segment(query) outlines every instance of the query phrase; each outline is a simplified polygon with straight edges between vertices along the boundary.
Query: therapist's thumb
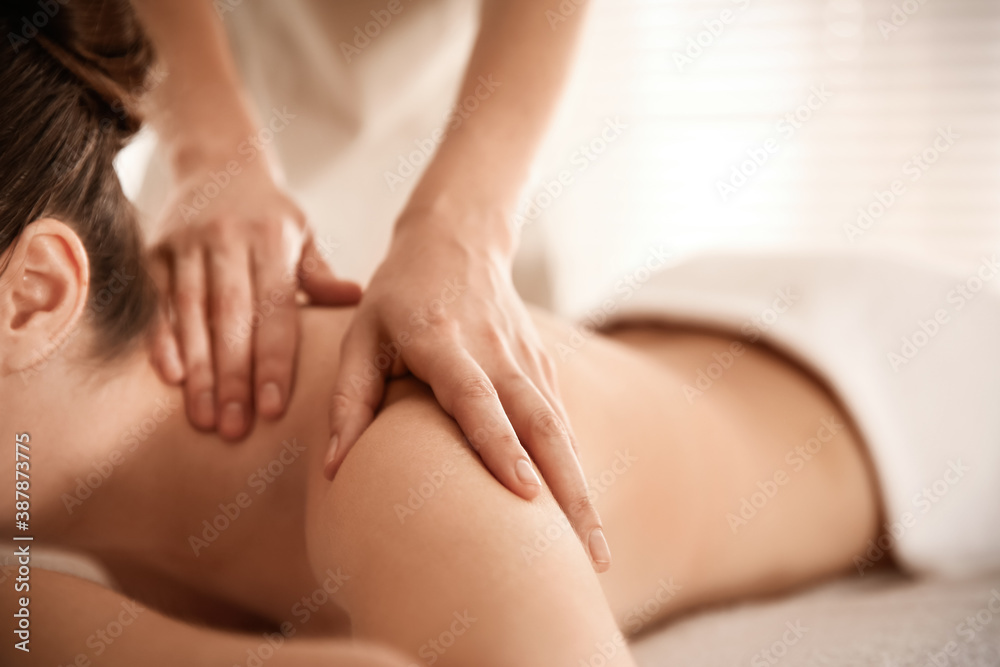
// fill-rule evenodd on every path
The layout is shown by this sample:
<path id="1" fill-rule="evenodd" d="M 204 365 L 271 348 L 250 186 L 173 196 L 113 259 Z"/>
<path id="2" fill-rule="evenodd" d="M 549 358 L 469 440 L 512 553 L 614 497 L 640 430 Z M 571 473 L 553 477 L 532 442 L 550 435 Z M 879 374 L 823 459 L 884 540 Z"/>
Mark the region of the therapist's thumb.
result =
<path id="1" fill-rule="evenodd" d="M 305 243 L 298 269 L 298 275 L 301 288 L 309 296 L 311 303 L 319 305 L 350 305 L 355 304 L 361 299 L 362 289 L 358 284 L 352 281 L 337 278 L 317 246 L 314 238 L 310 234 Z"/>
<path id="2" fill-rule="evenodd" d="M 373 361 L 379 352 L 377 329 L 360 312 L 355 318 L 344 337 L 341 347 L 341 357 L 330 405 L 330 428 L 331 436 L 323 468 L 326 478 L 332 480 L 344 458 L 361 435 L 374 420 L 375 410 L 381 402 L 385 386 L 385 370 L 379 368 Z"/>

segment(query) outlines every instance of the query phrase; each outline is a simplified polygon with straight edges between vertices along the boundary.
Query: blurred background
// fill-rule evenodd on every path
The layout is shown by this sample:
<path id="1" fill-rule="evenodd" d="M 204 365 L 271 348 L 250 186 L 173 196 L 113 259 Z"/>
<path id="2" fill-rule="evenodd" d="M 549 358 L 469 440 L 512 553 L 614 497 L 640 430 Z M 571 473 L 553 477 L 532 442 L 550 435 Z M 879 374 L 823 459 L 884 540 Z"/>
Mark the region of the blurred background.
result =
<path id="1" fill-rule="evenodd" d="M 710 247 L 809 246 L 891 249 L 973 264 L 1000 248 L 1000 8 L 996 0 L 593 0 L 571 83 L 525 196 L 523 245 L 516 273 L 524 297 L 573 316 L 659 246 L 678 257 Z M 384 251 L 390 227 L 417 177 L 391 188 L 386 177 L 444 120 L 474 37 L 476 2 L 415 0 L 351 62 L 322 32 L 334 29 L 349 43 L 356 27 L 371 19 L 364 1 L 334 10 L 308 0 L 242 0 L 222 14 L 245 79 L 263 118 L 282 107 L 296 116 L 270 145 L 285 162 L 289 184 L 321 238 L 331 239 L 331 261 L 340 274 L 366 281 Z M 163 197 L 163 168 L 154 157 L 156 138 L 144 134 L 120 159 L 126 187 L 149 217 Z M 560 192 L 552 183 L 564 169 L 572 176 Z"/>
<path id="2" fill-rule="evenodd" d="M 989 0 L 750 0 L 748 4 L 689 0 L 595 2 L 583 55 L 557 153 L 592 134 L 600 116 L 621 114 L 632 126 L 551 214 L 550 236 L 558 263 L 556 290 L 571 309 L 578 306 L 571 285 L 615 279 L 647 252 L 646 244 L 661 244 L 682 254 L 707 247 L 800 244 L 857 247 L 889 247 L 974 262 L 999 248 L 1000 228 L 1000 3 Z M 724 201 L 717 187 L 772 137 L 777 150 Z M 845 228 L 858 222 L 858 208 L 867 209 L 898 178 L 906 189 L 860 236 Z M 734 21 L 690 63 L 675 60 L 724 9 L 733 10 Z M 939 128 L 950 128 L 959 138 L 926 169 L 907 162 L 932 147 Z M 829 98 L 798 127 L 778 125 L 810 99 L 810 90 L 824 86 Z"/>

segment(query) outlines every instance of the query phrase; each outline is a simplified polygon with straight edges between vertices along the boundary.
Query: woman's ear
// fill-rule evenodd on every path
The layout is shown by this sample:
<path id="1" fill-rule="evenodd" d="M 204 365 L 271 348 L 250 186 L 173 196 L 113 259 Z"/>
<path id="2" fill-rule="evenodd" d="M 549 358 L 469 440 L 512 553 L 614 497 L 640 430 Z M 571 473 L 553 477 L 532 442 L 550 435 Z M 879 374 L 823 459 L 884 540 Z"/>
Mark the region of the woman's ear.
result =
<path id="1" fill-rule="evenodd" d="M 64 223 L 51 218 L 43 218 L 29 224 L 10 250 L 10 255 L 0 276 L 0 376 L 27 369 L 45 362 L 73 337 L 87 303 L 90 278 L 89 258 L 80 238 L 74 230 Z"/>

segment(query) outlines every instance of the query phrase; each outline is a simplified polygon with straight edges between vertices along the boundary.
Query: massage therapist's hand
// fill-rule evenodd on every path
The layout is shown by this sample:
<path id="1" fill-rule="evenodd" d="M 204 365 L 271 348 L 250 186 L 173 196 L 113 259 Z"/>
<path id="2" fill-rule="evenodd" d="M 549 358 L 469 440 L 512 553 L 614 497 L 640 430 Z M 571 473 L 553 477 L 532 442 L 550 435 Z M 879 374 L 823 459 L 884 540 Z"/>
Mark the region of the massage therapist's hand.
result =
<path id="1" fill-rule="evenodd" d="M 215 429 L 228 440 L 242 437 L 253 420 L 254 406 L 261 417 L 279 418 L 290 398 L 297 341 L 296 292 L 300 288 L 315 302 L 331 305 L 356 303 L 361 289 L 354 283 L 338 280 L 320 255 L 302 213 L 274 181 L 262 157 L 254 161 L 224 161 L 212 168 L 200 167 L 180 176 L 158 227 L 159 235 L 153 255 L 153 273 L 161 290 L 161 314 L 153 334 L 153 360 L 168 382 L 183 382 L 187 414 L 196 428 Z"/>
<path id="2" fill-rule="evenodd" d="M 588 496 L 587 486 L 556 383 L 555 369 L 512 283 L 510 257 L 456 231 L 457 227 L 426 213 L 403 213 L 386 258 L 373 276 L 343 341 L 341 360 L 331 406 L 331 441 L 324 472 L 331 480 L 346 455 L 372 420 L 383 396 L 385 376 L 409 372 L 429 385 L 441 406 L 454 418 L 487 467 L 502 484 L 525 499 L 535 498 L 542 488 L 530 460 L 536 461 L 552 492 L 590 552 L 597 568 L 604 570 L 611 561 L 598 516 Z"/>

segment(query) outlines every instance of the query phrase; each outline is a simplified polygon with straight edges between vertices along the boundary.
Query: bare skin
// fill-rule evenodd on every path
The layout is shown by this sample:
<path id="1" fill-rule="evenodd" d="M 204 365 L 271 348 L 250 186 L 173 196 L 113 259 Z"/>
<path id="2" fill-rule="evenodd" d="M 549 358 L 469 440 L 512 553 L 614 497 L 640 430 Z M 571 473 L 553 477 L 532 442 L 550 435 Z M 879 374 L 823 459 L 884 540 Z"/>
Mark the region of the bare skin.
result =
<path id="1" fill-rule="evenodd" d="M 472 439 L 485 433 L 483 462 L 508 489 L 529 501 L 542 491 L 542 476 L 601 571 L 611 566 L 611 554 L 594 507 L 586 502 L 586 485 L 551 363 L 509 276 L 520 230 L 513 218 L 535 155 L 560 96 L 585 11 L 579 1 L 568 14 L 559 0 L 483 0 L 479 31 L 455 104 L 476 103 L 476 113 L 454 112 L 394 227 L 387 253 L 361 296 L 358 286 L 336 278 L 322 262 L 305 217 L 284 191 L 279 165 L 267 154 L 245 159 L 240 150 L 263 126 L 248 105 L 216 8 L 208 0 L 133 1 L 168 74 L 150 91 L 149 114 L 173 168 L 175 186 L 159 221 L 153 267 L 162 297 L 152 356 L 167 381 L 184 382 L 185 406 L 192 423 L 232 441 L 244 437 L 256 414 L 271 420 L 284 414 L 293 385 L 297 319 L 292 297 L 299 287 L 323 305 L 358 304 L 353 323 L 339 340 L 344 362 L 332 370 L 338 381 L 326 387 L 330 397 L 326 474 L 331 478 L 374 415 L 385 394 L 383 376 L 400 367 L 431 385 L 440 404 Z M 361 386 L 351 381 L 385 345 L 413 332 L 408 318 L 415 303 L 432 302 L 447 283 L 461 284 L 463 298 L 442 311 L 438 325 L 404 348 L 394 365 Z M 565 426 L 541 437 L 516 437 L 541 410 Z M 222 172 L 229 183 L 197 213 L 189 203 Z M 227 336 L 253 317 L 256 305 L 266 301 L 274 312 L 245 336 Z M 491 398 L 470 404 L 463 397 L 469 382 L 490 387 Z M 355 16 L 363 24 L 380 5 L 373 4 Z"/>
<path id="2" fill-rule="evenodd" d="M 578 664 L 619 629 L 631 635 L 670 614 L 721 599 L 774 592 L 844 570 L 876 530 L 879 497 L 863 449 L 844 412 L 818 382 L 791 362 L 760 347 L 749 347 L 709 391 L 689 402 L 681 388 L 733 341 L 713 334 L 638 326 L 592 337 L 570 354 L 568 325 L 536 312 L 531 314 L 546 347 L 557 361 L 560 390 L 579 441 L 579 455 L 617 558 L 616 567 L 599 576 L 548 491 L 530 502 L 508 492 L 492 477 L 424 385 L 410 378 L 391 381 L 384 406 L 330 484 L 323 477 L 329 391 L 338 362 L 337 343 L 350 322 L 349 309 L 302 310 L 297 389 L 283 419 L 259 424 L 238 448 L 193 429 L 184 417 L 180 390 L 162 384 L 144 354 L 104 372 L 59 359 L 15 393 L 17 375 L 3 378 L 15 409 L 4 414 L 4 432 L 32 432 L 35 538 L 91 552 L 109 564 L 126 593 L 181 618 L 262 631 L 292 622 L 298 636 L 352 634 L 427 659 L 428 644 L 466 610 L 477 619 L 435 664 Z M 67 512 L 67 495 L 98 461 L 110 460 L 115 449 L 125 458 L 91 495 Z M 780 470 L 789 478 L 744 526 L 726 518 Z M 250 503 L 212 541 L 204 529 L 244 492 Z M 333 599 L 305 616 L 301 601 L 326 583 Z M 825 439 L 819 452 L 797 465 L 794 450 L 813 438 Z M 136 424 L 145 437 L 131 452 L 124 439 Z M 422 503 L 406 504 L 431 476 Z M 157 399 L 173 413 L 156 422 Z M 632 665 L 624 649 L 609 664 Z"/>

